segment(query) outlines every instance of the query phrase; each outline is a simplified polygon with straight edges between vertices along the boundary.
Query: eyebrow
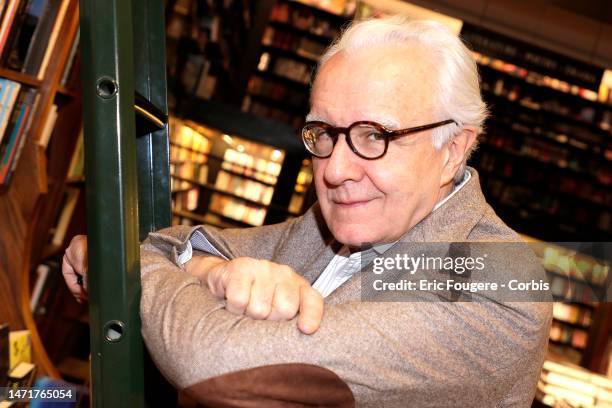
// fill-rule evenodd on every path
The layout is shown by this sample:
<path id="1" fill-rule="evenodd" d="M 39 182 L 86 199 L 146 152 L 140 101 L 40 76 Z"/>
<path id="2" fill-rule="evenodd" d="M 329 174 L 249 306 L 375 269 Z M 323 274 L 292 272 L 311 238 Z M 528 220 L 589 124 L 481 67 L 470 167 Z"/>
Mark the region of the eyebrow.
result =
<path id="1" fill-rule="evenodd" d="M 372 121 L 378 123 L 382 125 L 390 130 L 395 130 L 400 129 L 400 124 L 395 120 L 375 115 L 373 115 L 361 120 L 368 121 Z M 326 119 L 318 115 L 312 113 L 308 113 L 305 120 L 308 121 L 319 121 L 329 123 Z"/>

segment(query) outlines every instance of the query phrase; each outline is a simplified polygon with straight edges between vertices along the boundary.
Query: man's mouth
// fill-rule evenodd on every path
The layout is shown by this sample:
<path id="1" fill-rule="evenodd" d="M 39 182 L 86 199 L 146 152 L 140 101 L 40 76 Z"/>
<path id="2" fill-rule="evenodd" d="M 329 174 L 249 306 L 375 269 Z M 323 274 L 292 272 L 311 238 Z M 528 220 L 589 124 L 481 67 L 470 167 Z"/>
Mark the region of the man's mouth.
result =
<path id="1" fill-rule="evenodd" d="M 372 201 L 374 200 L 372 199 L 365 199 L 363 200 L 332 200 L 332 202 L 336 205 L 341 208 L 355 208 L 366 205 L 367 204 Z"/>

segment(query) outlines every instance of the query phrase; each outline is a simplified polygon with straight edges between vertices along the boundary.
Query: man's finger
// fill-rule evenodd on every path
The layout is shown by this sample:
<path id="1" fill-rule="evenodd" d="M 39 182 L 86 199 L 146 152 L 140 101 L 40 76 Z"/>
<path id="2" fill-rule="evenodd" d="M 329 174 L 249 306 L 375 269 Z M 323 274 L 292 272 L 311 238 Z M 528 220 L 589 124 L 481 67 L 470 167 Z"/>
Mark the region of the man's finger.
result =
<path id="1" fill-rule="evenodd" d="M 267 320 L 283 321 L 281 320 L 289 320 L 295 317 L 299 310 L 300 304 L 300 286 L 295 284 L 280 284 L 276 286 L 272 303 L 272 310 Z"/>
<path id="2" fill-rule="evenodd" d="M 298 327 L 300 331 L 306 334 L 311 334 L 315 332 L 319 329 L 323 314 L 324 308 L 324 304 L 323 297 L 314 289 L 308 285 L 303 285 L 301 288 L 300 305 L 298 320 Z"/>
<path id="3" fill-rule="evenodd" d="M 246 309 L 245 315 L 255 319 L 262 320 L 268 318 L 272 309 L 272 303 L 273 301 L 276 283 L 271 279 L 260 279 L 254 279 L 251 289 L 250 297 L 248 305 Z"/>
<path id="4" fill-rule="evenodd" d="M 65 281 L 71 293 L 78 299 L 87 299 L 87 293 L 83 287 L 78 282 L 78 278 L 79 274 L 76 273 L 72 265 L 68 260 L 66 256 L 64 256 L 62 262 L 62 272 Z"/>
<path id="5" fill-rule="evenodd" d="M 253 275 L 249 273 L 239 273 L 240 271 L 230 272 L 231 276 L 225 291 L 225 296 L 227 300 L 227 310 L 236 314 L 244 314 L 249 302 L 251 294 L 251 287 L 253 283 Z"/>

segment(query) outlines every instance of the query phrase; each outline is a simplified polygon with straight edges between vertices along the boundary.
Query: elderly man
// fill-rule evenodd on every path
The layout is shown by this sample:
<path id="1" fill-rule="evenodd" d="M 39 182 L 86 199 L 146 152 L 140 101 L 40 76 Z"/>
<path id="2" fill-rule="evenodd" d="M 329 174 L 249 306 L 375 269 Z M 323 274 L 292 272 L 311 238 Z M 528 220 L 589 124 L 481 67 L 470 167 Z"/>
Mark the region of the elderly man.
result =
<path id="1" fill-rule="evenodd" d="M 310 112 L 301 135 L 312 156 L 318 202 L 304 216 L 281 224 L 241 230 L 219 230 L 208 227 L 175 227 L 152 234 L 141 247 L 142 269 L 141 311 L 143 336 L 157 364 L 170 381 L 210 406 L 320 406 L 423 407 L 530 406 L 544 355 L 551 315 L 549 303 L 519 302 L 361 302 L 362 277 L 372 270 L 371 260 L 378 255 L 393 257 L 401 252 L 397 242 L 520 241 L 485 202 L 476 172 L 465 165 L 487 114 L 480 95 L 476 65 L 464 44 L 440 25 L 432 22 L 406 22 L 396 18 L 353 23 L 321 59 L 312 89 Z M 83 240 L 76 240 L 67 252 L 63 268 L 68 282 L 77 297 L 85 294 L 71 279 L 83 270 Z"/>

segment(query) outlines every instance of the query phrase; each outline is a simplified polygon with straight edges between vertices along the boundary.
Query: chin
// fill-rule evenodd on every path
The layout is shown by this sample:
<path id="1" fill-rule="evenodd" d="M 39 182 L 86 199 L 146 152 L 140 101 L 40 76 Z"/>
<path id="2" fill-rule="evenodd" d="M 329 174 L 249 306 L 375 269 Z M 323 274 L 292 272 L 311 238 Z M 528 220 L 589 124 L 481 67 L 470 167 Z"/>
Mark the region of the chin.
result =
<path id="1" fill-rule="evenodd" d="M 373 244 L 380 242 L 382 238 L 373 232 L 374 227 L 360 224 L 350 224 L 348 225 L 340 223 L 335 223 L 331 222 L 330 229 L 335 239 L 345 245 L 356 247 L 361 247 L 364 243 Z"/>

